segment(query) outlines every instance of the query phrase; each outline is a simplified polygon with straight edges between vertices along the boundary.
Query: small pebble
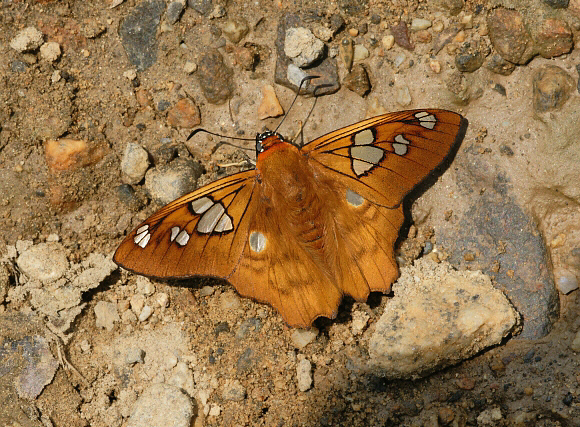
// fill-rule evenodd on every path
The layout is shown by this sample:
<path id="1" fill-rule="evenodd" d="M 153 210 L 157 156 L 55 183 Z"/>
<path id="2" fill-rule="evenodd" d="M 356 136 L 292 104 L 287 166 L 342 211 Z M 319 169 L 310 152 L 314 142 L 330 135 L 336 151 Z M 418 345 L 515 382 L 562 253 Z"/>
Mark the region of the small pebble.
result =
<path id="1" fill-rule="evenodd" d="M 354 46 L 354 52 L 353 59 L 355 62 L 359 61 L 363 61 L 369 57 L 369 52 L 367 48 L 363 45 L 358 44 Z"/>
<path id="2" fill-rule="evenodd" d="M 195 72 L 197 69 L 197 64 L 193 62 L 189 61 L 186 61 L 186 62 L 183 69 L 187 74 L 191 74 Z"/>
<path id="3" fill-rule="evenodd" d="M 143 276 L 138 276 L 136 282 L 136 284 L 137 292 L 144 295 L 144 296 L 148 296 L 152 295 L 155 291 L 155 285 L 147 278 Z"/>
<path id="4" fill-rule="evenodd" d="M 297 379 L 298 387 L 300 391 L 304 392 L 310 389 L 312 385 L 312 367 L 311 362 L 307 359 L 303 359 L 298 362 L 297 369 Z"/>
<path id="5" fill-rule="evenodd" d="M 112 302 L 100 301 L 95 305 L 94 311 L 95 315 L 97 328 L 103 328 L 110 331 L 114 328 L 114 323 L 119 322 L 120 318 L 118 313 L 116 304 Z"/>
<path id="6" fill-rule="evenodd" d="M 441 71 L 441 63 L 437 60 L 432 60 L 429 62 L 429 66 L 432 71 L 437 74 L 439 74 Z"/>
<path id="7" fill-rule="evenodd" d="M 157 294 L 155 298 L 158 306 L 162 308 L 165 308 L 169 306 L 169 297 L 167 293 L 161 292 Z"/>
<path id="8" fill-rule="evenodd" d="M 267 84 L 262 87 L 262 101 L 258 109 L 258 118 L 261 120 L 272 117 L 277 117 L 283 115 L 284 111 L 277 97 L 274 89 L 272 85 Z"/>
<path id="9" fill-rule="evenodd" d="M 189 426 L 194 425 L 192 421 L 195 413 L 193 401 L 185 392 L 178 387 L 163 383 L 156 383 L 144 390 L 135 403 L 126 426 L 131 427 L 170 426 Z"/>
<path id="10" fill-rule="evenodd" d="M 55 42 L 49 42 L 43 44 L 40 48 L 40 55 L 42 59 L 48 62 L 54 62 L 60 58 L 61 54 L 61 49 L 59 44 Z"/>
<path id="11" fill-rule="evenodd" d="M 199 294 L 202 297 L 204 297 L 212 295 L 215 291 L 215 287 L 211 286 L 205 286 L 200 289 Z"/>
<path id="12" fill-rule="evenodd" d="M 151 306 L 147 305 L 145 305 L 139 316 L 139 321 L 142 322 L 146 321 L 150 317 L 153 312 L 153 308 Z"/>
<path id="13" fill-rule="evenodd" d="M 406 107 L 410 105 L 412 101 L 410 92 L 408 86 L 404 85 L 406 86 L 401 86 L 397 87 L 396 92 L 396 102 L 403 107 Z"/>
<path id="14" fill-rule="evenodd" d="M 392 35 L 387 35 L 382 38 L 382 43 L 383 47 L 387 50 L 389 50 L 394 46 L 395 40 L 394 36 Z"/>
<path id="15" fill-rule="evenodd" d="M 348 31 L 348 32 L 351 37 L 355 37 L 358 36 L 359 32 L 359 30 L 355 28 L 350 28 Z"/>
<path id="16" fill-rule="evenodd" d="M 143 309 L 145 301 L 145 297 L 140 294 L 136 294 L 131 297 L 130 302 L 131 308 L 133 312 L 137 315 L 141 315 L 140 314 Z"/>
<path id="17" fill-rule="evenodd" d="M 27 27 L 19 32 L 10 42 L 10 47 L 15 50 L 19 52 L 32 51 L 38 48 L 43 44 L 44 38 L 43 34 L 40 31 L 33 27 Z"/>
<path id="18" fill-rule="evenodd" d="M 244 400 L 246 396 L 246 390 L 244 386 L 237 380 L 232 380 L 234 381 L 227 380 L 222 394 L 223 399 L 227 401 L 232 401 L 239 402 Z"/>
<path id="19" fill-rule="evenodd" d="M 430 20 L 418 18 L 414 18 L 411 23 L 410 30 L 414 32 L 416 32 L 422 30 L 426 30 L 426 29 L 431 27 L 432 24 Z"/>
<path id="20" fill-rule="evenodd" d="M 143 364 L 144 362 L 145 351 L 139 348 L 129 348 L 125 356 L 125 363 L 128 365 L 132 365 L 138 363 L 139 363 Z"/>
<path id="21" fill-rule="evenodd" d="M 319 331 L 315 328 L 307 329 L 301 329 L 297 328 L 292 331 L 291 338 L 293 344 L 297 349 L 301 350 L 316 339 Z"/>
<path id="22" fill-rule="evenodd" d="M 578 278 L 572 271 L 562 268 L 558 268 L 554 270 L 554 274 L 555 282 L 557 287 L 560 292 L 566 295 L 579 288 Z"/>

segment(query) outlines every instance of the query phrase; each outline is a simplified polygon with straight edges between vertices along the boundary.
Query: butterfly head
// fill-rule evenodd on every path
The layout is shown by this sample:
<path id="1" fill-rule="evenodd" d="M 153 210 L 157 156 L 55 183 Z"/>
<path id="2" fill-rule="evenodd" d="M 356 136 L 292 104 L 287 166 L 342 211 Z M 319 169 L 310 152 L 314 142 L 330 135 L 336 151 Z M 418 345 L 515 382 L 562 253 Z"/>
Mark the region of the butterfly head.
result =
<path id="1" fill-rule="evenodd" d="M 262 153 L 267 150 L 273 146 L 284 142 L 284 138 L 278 133 L 274 131 L 265 131 L 267 132 L 258 133 L 256 136 L 256 153 L 258 154 Z"/>

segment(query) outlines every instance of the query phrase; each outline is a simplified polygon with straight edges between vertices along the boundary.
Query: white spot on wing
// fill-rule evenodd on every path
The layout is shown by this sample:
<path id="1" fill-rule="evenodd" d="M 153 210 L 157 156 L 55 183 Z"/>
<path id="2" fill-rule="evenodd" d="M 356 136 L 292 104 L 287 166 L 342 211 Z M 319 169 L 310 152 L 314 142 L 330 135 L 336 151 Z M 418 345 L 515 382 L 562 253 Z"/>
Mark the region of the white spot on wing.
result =
<path id="1" fill-rule="evenodd" d="M 190 235 L 184 230 L 182 230 L 177 236 L 175 239 L 176 244 L 177 243 L 181 246 L 185 246 L 187 243 L 190 237 Z"/>
<path id="2" fill-rule="evenodd" d="M 371 129 L 366 129 L 359 132 L 354 135 L 354 141 L 355 145 L 369 145 L 373 144 L 375 140 L 374 135 Z"/>
<path id="3" fill-rule="evenodd" d="M 415 117 L 419 120 L 419 124 L 424 127 L 428 129 L 433 129 L 435 126 L 437 121 L 436 117 L 432 114 L 428 114 L 430 113 L 424 111 L 420 112 L 414 114 Z"/>
<path id="4" fill-rule="evenodd" d="M 191 206 L 193 210 L 196 214 L 201 214 L 208 210 L 214 203 L 213 202 L 210 198 L 206 197 L 203 197 L 198 199 L 191 202 Z"/>
<path id="5" fill-rule="evenodd" d="M 249 239 L 249 243 L 251 250 L 258 253 L 263 251 L 266 247 L 267 239 L 261 232 L 257 231 L 254 231 L 250 234 Z"/>
<path id="6" fill-rule="evenodd" d="M 215 227 L 214 231 L 218 232 L 222 232 L 232 230 L 233 228 L 232 220 L 231 219 L 227 213 L 224 213 L 221 217 L 216 226 Z"/>
<path id="7" fill-rule="evenodd" d="M 170 240 L 172 243 L 175 239 L 180 230 L 180 228 L 176 226 L 171 228 L 171 233 Z"/>
<path id="8" fill-rule="evenodd" d="M 143 232 L 148 230 L 150 225 L 146 224 L 142 226 L 137 229 L 136 233 L 139 234 L 143 233 Z"/>
<path id="9" fill-rule="evenodd" d="M 225 209 L 221 203 L 216 203 L 203 214 L 197 225 L 197 231 L 201 233 L 209 233 L 213 232 Z"/>
<path id="10" fill-rule="evenodd" d="M 400 134 L 395 136 L 393 146 L 395 153 L 396 154 L 402 156 L 406 154 L 407 154 L 408 148 L 407 146 L 410 144 L 410 141 L 406 139 L 403 135 Z"/>
<path id="11" fill-rule="evenodd" d="M 347 188 L 346 193 L 346 199 L 349 204 L 355 207 L 359 207 L 364 203 L 364 199 L 362 196 L 355 192 Z"/>
<path id="12" fill-rule="evenodd" d="M 384 153 L 382 149 L 377 147 L 364 145 L 365 146 L 355 146 L 350 148 L 351 157 L 353 157 L 352 164 L 353 169 L 357 176 L 361 176 L 373 168 L 382 160 Z"/>
<path id="13" fill-rule="evenodd" d="M 150 239 L 151 235 L 147 230 L 146 230 L 141 233 L 136 235 L 134 239 L 135 243 L 142 248 L 145 248 L 148 243 Z"/>

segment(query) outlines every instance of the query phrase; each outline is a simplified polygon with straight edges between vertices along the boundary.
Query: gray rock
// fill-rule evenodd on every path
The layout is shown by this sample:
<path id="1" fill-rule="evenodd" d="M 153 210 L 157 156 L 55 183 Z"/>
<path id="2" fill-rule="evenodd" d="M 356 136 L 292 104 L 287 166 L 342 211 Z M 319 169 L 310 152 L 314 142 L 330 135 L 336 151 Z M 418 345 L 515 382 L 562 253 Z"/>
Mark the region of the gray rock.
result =
<path id="1" fill-rule="evenodd" d="M 145 187 L 152 198 L 163 204 L 166 204 L 189 192 L 193 191 L 196 187 L 197 180 L 201 174 L 201 167 L 198 163 L 188 159 L 179 158 L 166 165 L 162 165 L 148 171 L 145 177 Z"/>
<path id="2" fill-rule="evenodd" d="M 307 67 L 317 60 L 323 55 L 325 46 L 323 42 L 315 37 L 313 33 L 309 29 L 302 27 L 296 28 L 287 28 L 286 33 L 284 47 L 284 52 L 292 61 L 296 65 L 300 67 Z"/>
<path id="3" fill-rule="evenodd" d="M 157 426 L 188 427 L 192 425 L 192 420 L 195 413 L 195 408 L 192 399 L 183 391 L 179 388 L 168 384 L 159 383 L 153 385 L 147 389 L 140 395 L 135 404 L 134 409 L 128 422 L 126 427 L 146 427 Z"/>
<path id="4" fill-rule="evenodd" d="M 53 243 L 40 243 L 31 247 L 19 255 L 16 262 L 21 271 L 29 278 L 38 280 L 42 282 L 52 282 L 62 277 L 70 266 L 63 246 L 59 243 Z"/>
<path id="5" fill-rule="evenodd" d="M 478 271 L 455 272 L 448 263 L 437 264 L 423 257 L 415 262 L 414 266 L 403 268 L 399 279 L 393 286 L 394 298 L 388 302 L 384 313 L 377 323 L 369 345 L 370 367 L 376 374 L 390 379 L 403 378 L 417 378 L 467 359 L 487 347 L 498 344 L 519 324 L 519 316 L 502 292 L 494 288 L 489 277 Z"/>
<path id="6" fill-rule="evenodd" d="M 190 397 L 194 396 L 196 390 L 195 385 L 193 372 L 192 371 L 185 362 L 178 362 L 172 372 L 171 376 L 168 381 L 168 383 L 186 391 Z"/>
<path id="7" fill-rule="evenodd" d="M 95 306 L 94 310 L 96 318 L 96 326 L 99 328 L 104 328 L 110 331 L 114 328 L 114 323 L 119 322 L 120 318 L 118 313 L 116 304 L 112 302 L 103 301 L 99 301 Z"/>
<path id="8" fill-rule="evenodd" d="M 297 367 L 297 379 L 298 389 L 303 392 L 304 392 L 310 389 L 312 385 L 312 366 L 311 362 L 307 359 L 303 359 L 298 362 Z"/>
<path id="9" fill-rule="evenodd" d="M 188 6 L 204 16 L 207 16 L 212 12 L 213 8 L 213 4 L 211 0 L 188 0 L 187 5 L 188 3 Z"/>
<path id="10" fill-rule="evenodd" d="M 144 364 L 145 351 L 140 348 L 134 347 L 128 349 L 125 356 L 125 363 L 129 365 L 132 365 L 138 363 Z"/>
<path id="11" fill-rule="evenodd" d="M 558 268 L 554 270 L 554 277 L 556 285 L 559 291 L 564 294 L 568 294 L 575 290 L 579 288 L 578 278 L 573 272 L 564 268 Z"/>
<path id="12" fill-rule="evenodd" d="M 50 350 L 48 341 L 42 336 L 34 335 L 36 336 L 29 336 L 18 342 L 12 342 L 8 348 L 14 348 L 25 359 L 24 368 L 15 380 L 16 389 L 19 396 L 25 399 L 34 399 L 39 396 L 45 386 L 51 383 L 59 366 L 58 361 L 54 358 Z M 6 341 L 3 346 L 6 348 Z"/>
<path id="13" fill-rule="evenodd" d="M 10 47 L 15 50 L 19 52 L 23 52 L 32 51 L 37 49 L 43 44 L 44 40 L 44 36 L 40 31 L 33 27 L 27 27 L 19 32 L 10 42 Z"/>
<path id="14" fill-rule="evenodd" d="M 137 184 L 143 179 L 150 163 L 148 154 L 146 150 L 142 148 L 139 144 L 131 142 L 127 144 L 121 162 L 121 170 L 123 174 L 123 180 L 129 184 Z"/>
<path id="15" fill-rule="evenodd" d="M 169 2 L 166 13 L 166 18 L 169 24 L 175 24 L 180 18 L 184 10 L 184 4 L 180 1 L 174 1 L 170 3 Z"/>
<path id="16" fill-rule="evenodd" d="M 234 401 L 239 402 L 244 400 L 246 396 L 246 390 L 244 386 L 237 380 L 226 380 L 223 391 L 222 396 L 224 400 L 229 401 Z"/>
<path id="17" fill-rule="evenodd" d="M 144 0 L 134 7 L 132 11 L 128 14 L 120 25 L 119 32 L 122 44 L 126 52 L 130 62 L 140 71 L 145 70 L 155 63 L 157 58 L 157 42 L 156 35 L 161 16 L 165 8 L 165 2 L 162 0 Z"/>

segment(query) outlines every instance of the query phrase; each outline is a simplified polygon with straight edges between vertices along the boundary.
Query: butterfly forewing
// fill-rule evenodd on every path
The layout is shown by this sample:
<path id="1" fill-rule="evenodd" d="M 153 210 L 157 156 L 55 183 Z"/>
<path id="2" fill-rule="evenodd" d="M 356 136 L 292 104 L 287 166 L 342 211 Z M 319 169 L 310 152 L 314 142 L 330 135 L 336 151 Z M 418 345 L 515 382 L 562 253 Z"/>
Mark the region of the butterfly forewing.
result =
<path id="1" fill-rule="evenodd" d="M 145 275 L 162 278 L 173 278 L 203 275 L 226 278 L 232 272 L 240 258 L 244 242 L 247 238 L 249 222 L 253 215 L 252 211 L 256 172 L 253 170 L 226 177 L 172 202 L 154 214 L 129 234 L 116 251 L 114 261 L 125 268 Z"/>
<path id="2" fill-rule="evenodd" d="M 343 180 L 348 187 L 379 205 L 394 207 L 399 205 L 405 195 L 439 165 L 440 165 L 450 152 L 460 134 L 460 129 L 465 126 L 465 122 L 460 115 L 449 111 L 428 109 L 390 113 L 363 121 L 325 135 L 306 145 L 303 151 L 310 152 L 310 156 L 330 171 L 337 172 L 336 179 Z"/>

